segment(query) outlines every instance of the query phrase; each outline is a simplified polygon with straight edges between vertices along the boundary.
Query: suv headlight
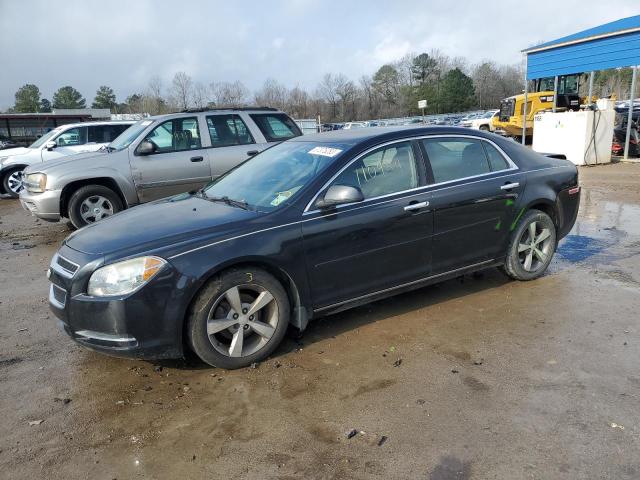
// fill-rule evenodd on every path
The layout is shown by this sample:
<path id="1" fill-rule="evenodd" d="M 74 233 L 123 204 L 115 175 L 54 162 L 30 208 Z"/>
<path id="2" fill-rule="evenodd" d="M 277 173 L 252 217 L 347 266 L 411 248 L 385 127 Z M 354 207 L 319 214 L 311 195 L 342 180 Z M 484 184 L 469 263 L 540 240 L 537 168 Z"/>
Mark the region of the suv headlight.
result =
<path id="1" fill-rule="evenodd" d="M 90 277 L 88 288 L 88 294 L 92 296 L 107 296 L 124 295 L 132 292 L 140 288 L 155 276 L 167 262 L 159 257 L 147 256 L 124 261 L 104 266 L 96 270 Z"/>
<path id="2" fill-rule="evenodd" d="M 46 187 L 47 176 L 43 173 L 33 173 L 25 176 L 24 183 L 28 191 L 35 193 L 41 193 L 45 191 Z"/>

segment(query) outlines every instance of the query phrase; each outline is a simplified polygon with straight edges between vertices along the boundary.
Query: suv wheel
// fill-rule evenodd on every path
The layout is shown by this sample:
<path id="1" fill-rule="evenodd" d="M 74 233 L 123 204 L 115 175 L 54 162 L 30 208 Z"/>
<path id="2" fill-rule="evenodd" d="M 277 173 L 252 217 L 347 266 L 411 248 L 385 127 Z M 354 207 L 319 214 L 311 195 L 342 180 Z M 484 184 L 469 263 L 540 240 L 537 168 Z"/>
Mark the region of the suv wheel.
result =
<path id="1" fill-rule="evenodd" d="M 2 181 L 2 185 L 5 192 L 13 198 L 18 198 L 20 192 L 24 189 L 23 180 L 23 168 L 10 170 L 3 176 Z"/>
<path id="2" fill-rule="evenodd" d="M 123 210 L 123 205 L 118 195 L 112 190 L 107 187 L 100 185 L 89 185 L 80 188 L 74 192 L 69 201 L 68 211 L 70 220 L 74 227 L 78 229 L 90 223 L 94 223 Z"/>
<path id="3" fill-rule="evenodd" d="M 289 321 L 290 306 L 286 292 L 278 280 L 266 272 L 258 269 L 245 268 L 230 270 L 211 280 L 197 296 L 190 310 L 188 318 L 187 330 L 190 346 L 199 358 L 212 366 L 229 369 L 241 368 L 266 358 L 281 342 L 286 332 Z"/>
<path id="4" fill-rule="evenodd" d="M 487 125 L 482 125 L 478 128 L 482 131 L 485 131 L 486 132 L 490 131 L 490 127 Z"/>
<path id="5" fill-rule="evenodd" d="M 504 267 L 505 272 L 511 277 L 518 280 L 533 280 L 543 275 L 550 263 L 556 247 L 556 230 L 554 222 L 546 213 L 533 209 L 526 213 L 519 221 L 512 235 Z"/>

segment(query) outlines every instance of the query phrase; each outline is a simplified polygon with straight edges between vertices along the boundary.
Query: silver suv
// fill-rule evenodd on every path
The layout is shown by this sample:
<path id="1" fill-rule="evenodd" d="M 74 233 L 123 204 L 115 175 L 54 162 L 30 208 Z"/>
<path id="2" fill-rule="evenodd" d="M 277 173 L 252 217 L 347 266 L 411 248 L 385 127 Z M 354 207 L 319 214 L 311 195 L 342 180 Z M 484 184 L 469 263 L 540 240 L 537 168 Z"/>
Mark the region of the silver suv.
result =
<path id="1" fill-rule="evenodd" d="M 295 122 L 283 112 L 269 108 L 194 111 L 151 117 L 135 124 L 100 152 L 52 162 L 25 170 L 25 188 L 20 194 L 20 200 L 24 208 L 39 218 L 56 222 L 65 216 L 77 228 L 100 220 L 131 206 L 180 193 L 198 189 L 250 157 L 274 144 L 302 134 Z"/>
<path id="2" fill-rule="evenodd" d="M 111 142 L 132 125 L 134 121 L 102 121 L 67 124 L 55 128 L 43 135 L 27 148 L 23 147 L 11 148 L 0 152 L 0 194 L 4 193 L 16 199 L 23 188 L 22 177 L 23 171 L 28 166 L 80 153 L 96 151 Z"/>

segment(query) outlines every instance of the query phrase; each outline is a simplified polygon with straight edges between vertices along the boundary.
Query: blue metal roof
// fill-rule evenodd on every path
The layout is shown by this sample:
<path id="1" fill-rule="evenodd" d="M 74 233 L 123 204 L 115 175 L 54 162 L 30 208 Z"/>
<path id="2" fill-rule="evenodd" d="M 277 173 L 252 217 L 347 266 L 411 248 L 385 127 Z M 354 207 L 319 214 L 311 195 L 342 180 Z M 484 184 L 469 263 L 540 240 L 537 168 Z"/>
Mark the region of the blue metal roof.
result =
<path id="1" fill-rule="evenodd" d="M 527 79 L 532 79 L 629 66 L 640 65 L 640 15 L 618 20 L 570 35 L 524 50 L 528 57 L 527 70 Z"/>

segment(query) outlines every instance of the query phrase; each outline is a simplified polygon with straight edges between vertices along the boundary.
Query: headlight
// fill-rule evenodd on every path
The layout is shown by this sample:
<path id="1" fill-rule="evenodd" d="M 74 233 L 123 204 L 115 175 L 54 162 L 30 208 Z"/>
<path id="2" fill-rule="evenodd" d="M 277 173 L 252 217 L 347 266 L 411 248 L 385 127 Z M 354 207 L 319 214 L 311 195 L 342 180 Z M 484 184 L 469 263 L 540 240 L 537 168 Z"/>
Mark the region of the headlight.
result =
<path id="1" fill-rule="evenodd" d="M 102 267 L 95 271 L 90 278 L 88 288 L 88 294 L 94 296 L 107 296 L 122 295 L 130 293 L 136 290 L 144 285 L 158 273 L 167 262 L 161 258 L 149 256 L 137 258 L 116 263 Z"/>
<path id="2" fill-rule="evenodd" d="M 24 183 L 28 191 L 35 193 L 41 193 L 45 191 L 47 178 L 46 174 L 40 173 L 34 173 L 26 175 Z"/>

